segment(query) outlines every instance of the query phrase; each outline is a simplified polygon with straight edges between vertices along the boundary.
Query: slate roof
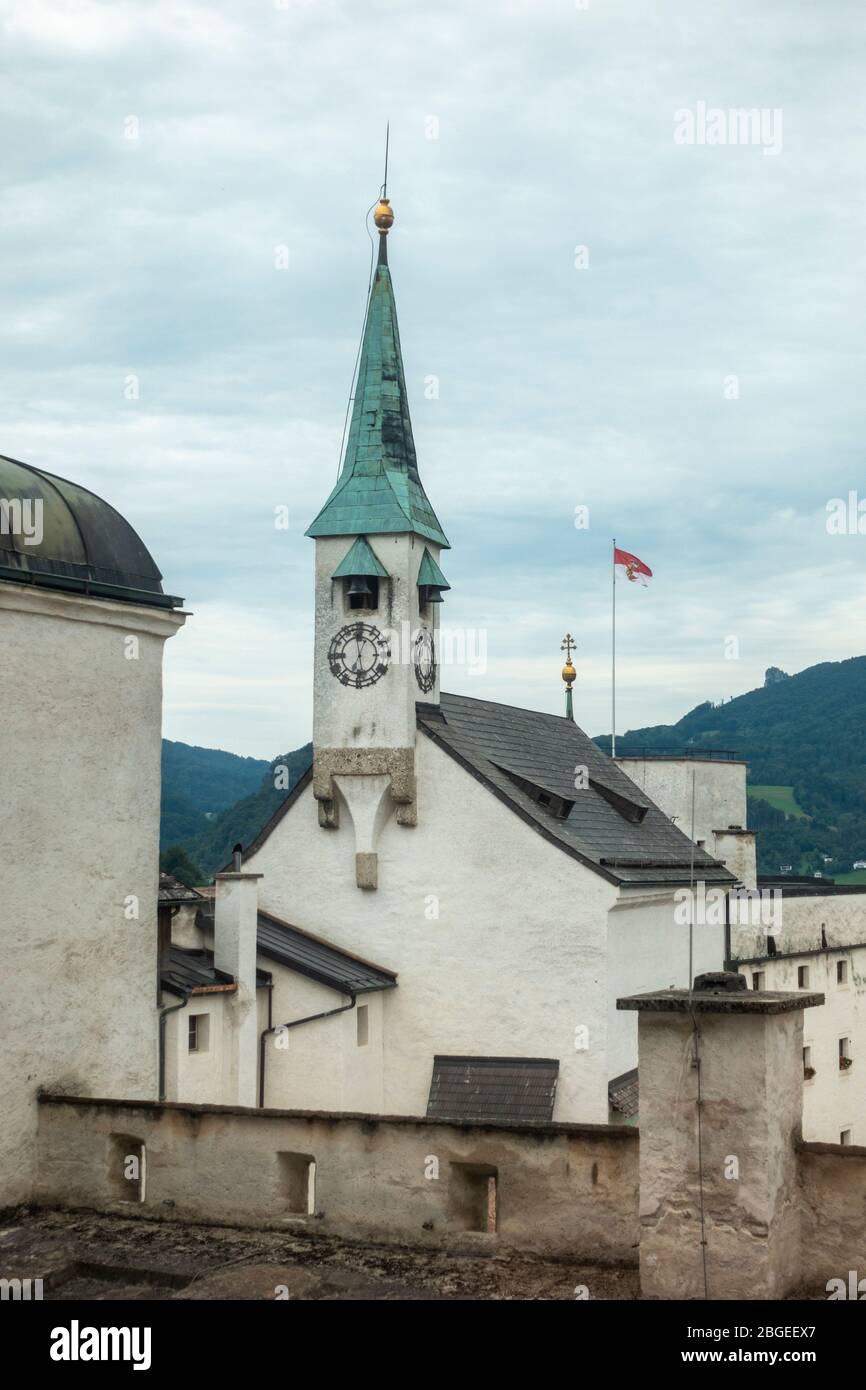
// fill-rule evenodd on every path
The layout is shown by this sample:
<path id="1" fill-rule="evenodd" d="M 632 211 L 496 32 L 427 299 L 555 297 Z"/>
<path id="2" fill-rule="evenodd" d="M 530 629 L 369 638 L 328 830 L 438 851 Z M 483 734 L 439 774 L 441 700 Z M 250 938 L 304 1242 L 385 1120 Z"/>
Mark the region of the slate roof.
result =
<path id="1" fill-rule="evenodd" d="M 178 903 L 202 901 L 202 894 L 196 890 L 186 886 L 170 874 L 160 870 L 159 878 L 158 901 L 159 905 L 164 906 Z"/>
<path id="2" fill-rule="evenodd" d="M 427 1111 L 428 1117 L 461 1122 L 507 1121 L 521 1123 L 549 1123 L 552 1118 L 559 1064 L 557 1059 L 450 1056 L 436 1055 L 434 1061 Z"/>
<path id="3" fill-rule="evenodd" d="M 431 705 L 418 705 L 418 727 L 541 834 L 610 881 L 625 886 L 688 885 L 692 842 L 573 721 L 563 717 L 443 692 L 439 709 Z M 733 884 L 734 876 L 704 851 L 694 847 L 695 877 L 708 883 Z M 514 778 L 542 790 L 551 801 L 544 806 Z M 580 791 L 575 788 L 575 768 L 587 768 L 589 785 Z"/>
<path id="4" fill-rule="evenodd" d="M 208 950 L 185 948 L 172 944 L 169 953 L 169 963 L 160 976 L 163 988 L 181 997 L 187 996 L 195 989 L 234 984 L 232 977 L 214 966 L 213 952 Z M 257 987 L 268 983 L 271 978 L 267 971 L 257 970 Z"/>
<path id="5" fill-rule="evenodd" d="M 385 238 L 380 239 L 380 254 L 384 257 L 377 266 L 369 299 L 351 421 L 343 466 L 335 487 L 306 533 L 311 537 L 414 532 L 445 547 L 449 544 L 427 497 L 418 472 L 391 277 L 385 255 Z"/>
<path id="6" fill-rule="evenodd" d="M 636 1068 L 610 1081 L 608 1086 L 609 1104 L 614 1111 L 629 1118 L 639 1114 L 639 1074 Z"/>
<path id="7" fill-rule="evenodd" d="M 397 982 L 396 973 L 366 960 L 279 919 L 266 911 L 259 910 L 257 920 L 257 953 L 343 994 L 356 995 L 394 987 Z M 197 923 L 207 930 L 213 930 L 213 904 L 206 904 L 197 915 Z"/>

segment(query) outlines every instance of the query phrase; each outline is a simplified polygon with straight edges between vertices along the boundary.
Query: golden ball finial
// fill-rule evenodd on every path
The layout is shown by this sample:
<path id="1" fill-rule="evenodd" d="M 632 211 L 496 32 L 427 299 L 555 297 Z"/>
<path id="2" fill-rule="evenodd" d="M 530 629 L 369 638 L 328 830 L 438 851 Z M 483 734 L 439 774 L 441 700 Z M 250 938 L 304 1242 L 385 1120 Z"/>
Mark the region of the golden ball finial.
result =
<path id="1" fill-rule="evenodd" d="M 561 650 L 565 651 L 566 655 L 566 663 L 562 670 L 562 678 L 566 683 L 569 690 L 577 675 L 576 669 L 573 664 L 571 654 L 576 645 L 570 633 L 567 633 L 561 645 Z"/>
<path id="2" fill-rule="evenodd" d="M 373 214 L 374 222 L 378 229 L 383 233 L 387 233 L 393 224 L 394 220 L 394 214 L 387 197 L 382 197 L 376 207 Z"/>

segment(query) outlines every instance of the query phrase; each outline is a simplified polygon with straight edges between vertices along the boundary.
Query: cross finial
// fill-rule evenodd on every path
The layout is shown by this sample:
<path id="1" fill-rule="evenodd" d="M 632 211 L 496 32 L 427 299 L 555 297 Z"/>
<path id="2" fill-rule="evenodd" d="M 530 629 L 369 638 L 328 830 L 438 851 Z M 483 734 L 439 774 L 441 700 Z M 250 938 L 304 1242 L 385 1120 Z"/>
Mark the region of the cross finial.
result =
<path id="1" fill-rule="evenodd" d="M 576 648 L 576 643 L 572 638 L 570 633 L 567 633 L 561 644 L 561 650 L 566 652 L 566 664 L 571 666 L 571 651 Z"/>

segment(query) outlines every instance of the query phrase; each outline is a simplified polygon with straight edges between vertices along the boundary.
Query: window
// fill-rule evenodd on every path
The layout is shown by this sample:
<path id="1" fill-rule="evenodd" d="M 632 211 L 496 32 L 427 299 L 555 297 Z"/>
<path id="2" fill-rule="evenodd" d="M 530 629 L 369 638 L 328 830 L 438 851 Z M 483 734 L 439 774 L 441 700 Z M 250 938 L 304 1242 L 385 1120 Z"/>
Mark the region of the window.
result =
<path id="1" fill-rule="evenodd" d="M 802 1047 L 803 1061 L 804 1079 L 808 1081 L 814 1077 L 815 1073 L 815 1069 L 812 1064 L 812 1050 L 810 1045 Z"/>
<path id="2" fill-rule="evenodd" d="M 498 1173 L 496 1168 L 482 1164 L 466 1164 L 451 1162 L 450 1167 L 449 1202 L 449 1217 L 454 1226 L 459 1229 L 495 1235 L 497 1229 Z"/>
<path id="3" fill-rule="evenodd" d="M 809 966 L 800 966 L 798 969 L 798 988 L 803 989 L 809 988 Z"/>
<path id="4" fill-rule="evenodd" d="M 144 1141 L 136 1137 L 115 1132 L 109 1139 L 108 1170 L 109 1186 L 115 1200 L 126 1202 L 144 1202 L 146 1193 L 146 1151 Z"/>
<path id="5" fill-rule="evenodd" d="M 313 1215 L 315 1211 L 315 1180 L 316 1168 L 315 1159 L 313 1155 L 286 1152 L 282 1152 L 277 1155 L 279 1167 L 281 1191 L 290 1214 L 301 1216 Z"/>
<path id="6" fill-rule="evenodd" d="M 209 1014 L 193 1014 L 188 1017 L 188 1052 L 207 1052 L 209 1047 Z"/>
<path id="7" fill-rule="evenodd" d="M 841 1071 L 846 1071 L 850 1069 L 852 1065 L 851 1050 L 851 1040 L 847 1037 L 843 1037 L 839 1039 L 838 1049 L 839 1057 L 839 1067 Z"/>
<path id="8" fill-rule="evenodd" d="M 357 1008 L 357 1044 L 359 1047 L 367 1045 L 369 1040 L 369 1010 L 367 1005 L 362 1005 Z"/>
<path id="9" fill-rule="evenodd" d="M 848 964 L 847 960 L 838 960 L 836 967 L 836 977 L 838 986 L 847 986 L 848 982 Z"/>
<path id="10" fill-rule="evenodd" d="M 762 991 L 765 987 L 765 972 L 761 971 L 757 971 L 752 973 L 752 989 L 758 991 Z"/>
<path id="11" fill-rule="evenodd" d="M 840 1144 L 844 1146 L 852 1144 L 852 1130 L 848 1128 L 840 1131 Z"/>

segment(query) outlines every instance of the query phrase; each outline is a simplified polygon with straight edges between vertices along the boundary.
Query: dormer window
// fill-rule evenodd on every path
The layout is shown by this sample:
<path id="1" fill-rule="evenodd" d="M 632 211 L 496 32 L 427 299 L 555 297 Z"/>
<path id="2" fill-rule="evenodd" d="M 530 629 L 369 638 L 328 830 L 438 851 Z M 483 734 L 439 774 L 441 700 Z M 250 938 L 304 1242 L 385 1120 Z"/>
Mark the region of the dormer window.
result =
<path id="1" fill-rule="evenodd" d="M 380 581 L 388 579 L 387 571 L 378 559 L 365 537 L 358 537 L 332 576 L 333 580 L 343 585 L 346 609 L 352 611 L 375 611 L 379 606 Z"/>
<path id="2" fill-rule="evenodd" d="M 443 602 L 443 592 L 449 590 L 450 586 L 426 546 L 420 564 L 417 583 L 419 592 L 419 609 L 423 611 L 430 604 Z"/>

